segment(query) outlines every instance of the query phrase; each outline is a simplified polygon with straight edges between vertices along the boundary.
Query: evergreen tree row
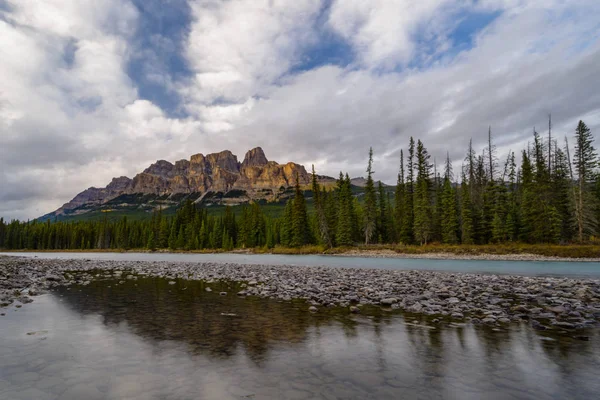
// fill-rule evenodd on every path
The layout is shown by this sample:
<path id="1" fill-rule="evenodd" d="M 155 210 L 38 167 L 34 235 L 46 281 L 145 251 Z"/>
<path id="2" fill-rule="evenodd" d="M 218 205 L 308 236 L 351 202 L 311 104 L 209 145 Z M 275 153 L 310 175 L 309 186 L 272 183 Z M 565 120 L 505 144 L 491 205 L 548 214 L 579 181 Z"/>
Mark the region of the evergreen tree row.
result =
<path id="1" fill-rule="evenodd" d="M 237 216 L 229 206 L 220 217 L 209 216 L 205 210 L 188 201 L 171 217 L 165 217 L 160 210 L 153 213 L 152 218 L 145 221 L 130 221 L 125 217 L 119 221 L 59 222 L 25 222 L 0 220 L 0 248 L 45 250 L 66 249 L 126 249 L 135 248 L 183 250 L 224 249 L 285 246 L 294 248 L 315 243 L 329 247 L 379 243 L 425 244 L 435 242 L 450 244 L 480 244 L 514 242 L 539 243 L 561 243 L 584 242 L 600 237 L 600 165 L 590 129 L 580 120 L 575 132 L 574 153 L 571 157 L 567 138 L 562 146 L 549 136 L 545 141 L 534 129 L 532 141 L 521 153 L 518 167 L 515 152 L 509 152 L 506 159 L 499 162 L 490 129 L 488 133 L 488 145 L 479 156 L 470 142 L 462 166 L 456 175 L 449 155 L 440 174 L 423 143 L 410 138 L 406 156 L 401 150 L 398 180 L 393 194 L 380 182 L 376 185 L 373 176 L 373 150 L 369 151 L 366 185 L 362 194 L 354 195 L 349 175 L 341 173 L 334 189 L 320 186 L 313 167 L 311 188 L 313 211 L 308 213 L 305 192 L 296 179 L 295 196 L 288 201 L 280 218 L 267 218 L 258 204 L 244 205 Z"/>

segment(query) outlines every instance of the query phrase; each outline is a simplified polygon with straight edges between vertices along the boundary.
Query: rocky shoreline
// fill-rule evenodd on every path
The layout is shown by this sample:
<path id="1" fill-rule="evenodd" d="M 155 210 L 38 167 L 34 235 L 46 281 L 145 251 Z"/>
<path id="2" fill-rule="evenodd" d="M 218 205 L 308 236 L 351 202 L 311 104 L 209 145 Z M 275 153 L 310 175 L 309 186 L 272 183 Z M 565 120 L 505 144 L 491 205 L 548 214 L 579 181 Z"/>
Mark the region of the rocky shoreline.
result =
<path id="1" fill-rule="evenodd" d="M 369 305 L 401 310 L 410 313 L 432 316 L 432 323 L 448 320 L 496 326 L 518 321 L 528 321 L 534 329 L 576 330 L 598 326 L 600 322 L 600 280 L 551 277 L 531 277 L 504 275 L 489 275 L 424 271 L 406 271 L 321 267 L 246 265 L 227 263 L 179 263 L 159 262 L 37 259 L 33 258 L 0 256 L 0 310 L 13 304 L 17 307 L 32 301 L 31 297 L 57 286 L 78 284 L 86 285 L 95 279 L 137 279 L 138 275 L 161 277 L 172 281 L 176 279 L 199 280 L 211 283 L 218 281 L 242 282 L 241 291 L 222 295 L 253 296 L 288 301 L 295 299 L 307 300 L 307 311 L 316 312 L 325 307 L 342 307 L 352 313 L 360 313 L 362 306 Z"/>

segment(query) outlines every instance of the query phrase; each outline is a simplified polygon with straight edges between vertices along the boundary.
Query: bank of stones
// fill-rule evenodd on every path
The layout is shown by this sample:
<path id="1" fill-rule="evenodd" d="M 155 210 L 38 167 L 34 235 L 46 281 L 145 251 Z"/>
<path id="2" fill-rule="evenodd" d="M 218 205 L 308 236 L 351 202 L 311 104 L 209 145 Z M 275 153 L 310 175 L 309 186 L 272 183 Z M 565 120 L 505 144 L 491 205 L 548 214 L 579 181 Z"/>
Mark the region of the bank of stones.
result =
<path id="1" fill-rule="evenodd" d="M 30 302 L 33 296 L 58 285 L 87 284 L 101 271 L 101 275 L 124 279 L 140 275 L 161 277 L 169 280 L 186 279 L 213 282 L 219 280 L 244 282 L 242 291 L 224 295 L 253 296 L 282 300 L 303 299 L 308 302 L 307 308 L 316 313 L 322 307 L 342 306 L 353 312 L 362 305 L 378 305 L 382 307 L 456 320 L 470 321 L 476 324 L 499 325 L 527 319 L 535 329 L 579 329 L 597 325 L 600 320 L 600 280 L 553 277 L 533 277 L 436 272 L 430 271 L 397 271 L 374 269 L 249 265 L 226 263 L 196 263 L 134 262 L 87 260 L 56 260 L 15 257 L 0 257 L 0 305 L 6 307 L 14 302 L 23 303 Z"/>

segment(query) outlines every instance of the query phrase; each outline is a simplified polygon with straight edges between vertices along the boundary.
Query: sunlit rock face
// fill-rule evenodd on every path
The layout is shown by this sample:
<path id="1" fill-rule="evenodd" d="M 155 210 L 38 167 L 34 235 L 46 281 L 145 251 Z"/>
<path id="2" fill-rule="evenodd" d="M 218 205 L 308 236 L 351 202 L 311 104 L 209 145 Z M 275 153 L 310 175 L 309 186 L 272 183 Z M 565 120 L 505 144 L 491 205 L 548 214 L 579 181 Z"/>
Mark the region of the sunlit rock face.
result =
<path id="1" fill-rule="evenodd" d="M 310 178 L 304 166 L 291 162 L 283 164 L 268 160 L 262 148 L 257 147 L 247 152 L 242 162 L 229 150 L 204 155 L 200 153 L 191 156 L 190 160 L 179 160 L 174 163 L 164 160 L 158 160 L 132 179 L 125 177 L 114 178 L 106 188 L 90 188 L 84 191 L 50 215 L 61 215 L 84 206 L 99 206 L 124 194 L 133 195 L 138 194 L 164 196 L 197 193 L 201 195 L 210 192 L 220 192 L 224 194 L 234 190 L 238 193 L 246 192 L 242 201 L 266 199 L 264 200 L 275 200 L 281 189 L 295 185 L 297 179 L 301 185 L 309 184 Z M 236 195 L 229 201 L 235 203 Z"/>

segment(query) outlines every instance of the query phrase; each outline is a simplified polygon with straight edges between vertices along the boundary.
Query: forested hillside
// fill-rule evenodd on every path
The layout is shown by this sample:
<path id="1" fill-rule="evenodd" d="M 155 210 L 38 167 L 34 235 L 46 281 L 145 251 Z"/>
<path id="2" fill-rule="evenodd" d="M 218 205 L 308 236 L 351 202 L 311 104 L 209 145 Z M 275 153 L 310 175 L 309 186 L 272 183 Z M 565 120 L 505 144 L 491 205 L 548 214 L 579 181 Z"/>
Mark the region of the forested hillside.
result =
<path id="1" fill-rule="evenodd" d="M 430 156 L 424 144 L 411 138 L 406 152 L 401 151 L 398 179 L 394 194 L 387 191 L 380 182 L 376 186 L 372 172 L 373 154 L 370 150 L 364 194 L 358 197 L 353 193 L 349 176 L 341 172 L 335 190 L 326 190 L 320 186 L 313 168 L 310 213 L 307 208 L 305 195 L 297 182 L 294 197 L 288 201 L 281 217 L 267 216 L 259 204 L 241 205 L 241 212 L 235 213 L 227 206 L 220 215 L 215 215 L 189 201 L 172 216 L 165 216 L 159 208 L 149 220 L 130 220 L 125 217 L 117 221 L 106 219 L 75 222 L 25 222 L 0 220 L 0 249 L 126 249 L 135 248 L 185 250 L 246 248 L 283 246 L 294 247 L 317 244 L 327 247 L 351 246 L 358 243 L 373 244 L 426 244 L 434 242 L 449 244 L 482 244 L 516 242 L 531 243 L 583 243 L 596 240 L 600 235 L 600 166 L 590 130 L 581 120 L 576 127 L 571 155 L 568 142 L 560 143 L 550 137 L 542 138 L 535 130 L 529 146 L 518 155 L 511 151 L 504 160 L 498 160 L 490 131 L 488 145 L 479 155 L 469 143 L 461 169 L 454 168 L 449 158 L 440 172 L 432 165 Z"/>

